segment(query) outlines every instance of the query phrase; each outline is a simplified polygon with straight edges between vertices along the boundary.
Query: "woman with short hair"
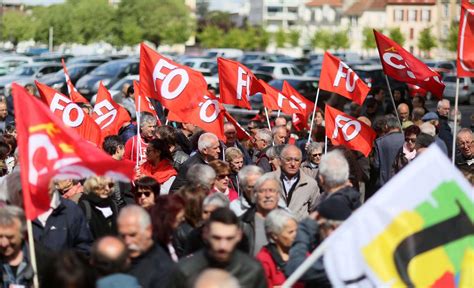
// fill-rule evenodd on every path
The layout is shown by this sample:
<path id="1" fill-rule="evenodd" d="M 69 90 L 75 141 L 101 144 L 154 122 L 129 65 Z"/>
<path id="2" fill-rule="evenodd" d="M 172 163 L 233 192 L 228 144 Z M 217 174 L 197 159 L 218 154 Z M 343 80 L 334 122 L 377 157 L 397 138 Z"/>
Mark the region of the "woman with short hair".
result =
<path id="1" fill-rule="evenodd" d="M 233 189 L 229 187 L 231 170 L 229 164 L 221 160 L 214 160 L 209 163 L 209 166 L 215 170 L 216 174 L 216 178 L 210 193 L 220 192 L 224 194 L 228 197 L 231 202 L 238 199 L 238 193 Z"/>
<path id="2" fill-rule="evenodd" d="M 146 209 L 150 209 L 154 205 L 156 200 L 160 195 L 160 185 L 154 178 L 147 176 L 141 178 L 134 181 L 132 189 L 132 193 L 134 196 L 135 202 L 140 206 Z"/>

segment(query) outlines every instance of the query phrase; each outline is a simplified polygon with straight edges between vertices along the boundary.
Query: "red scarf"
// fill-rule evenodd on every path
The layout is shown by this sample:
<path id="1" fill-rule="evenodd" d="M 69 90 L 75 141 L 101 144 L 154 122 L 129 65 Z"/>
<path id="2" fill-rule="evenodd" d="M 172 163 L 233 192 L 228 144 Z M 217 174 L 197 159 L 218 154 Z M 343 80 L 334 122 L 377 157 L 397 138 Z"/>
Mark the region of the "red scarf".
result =
<path id="1" fill-rule="evenodd" d="M 154 165 L 148 161 L 147 161 L 143 164 L 140 167 L 140 172 L 144 175 L 149 176 L 155 179 L 159 184 L 163 184 L 165 182 L 170 178 L 177 175 L 176 171 L 173 167 L 171 163 L 168 159 L 162 159 L 156 166 L 152 166 Z"/>

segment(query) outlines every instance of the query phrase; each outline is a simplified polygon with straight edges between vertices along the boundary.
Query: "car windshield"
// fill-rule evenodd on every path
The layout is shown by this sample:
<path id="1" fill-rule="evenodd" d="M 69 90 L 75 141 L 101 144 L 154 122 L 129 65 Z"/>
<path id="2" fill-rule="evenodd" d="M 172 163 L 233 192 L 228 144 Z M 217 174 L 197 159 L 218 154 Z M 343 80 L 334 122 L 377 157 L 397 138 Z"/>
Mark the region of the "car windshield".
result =
<path id="1" fill-rule="evenodd" d="M 118 62 L 114 63 L 108 63 L 100 66 L 95 69 L 91 72 L 91 75 L 100 76 L 109 76 L 113 77 L 121 72 L 125 67 L 129 65 L 129 63 L 127 62 Z"/>
<path id="2" fill-rule="evenodd" d="M 40 68 L 40 66 L 21 66 L 17 68 L 13 74 L 17 76 L 31 76 L 35 74 Z"/>
<path id="3" fill-rule="evenodd" d="M 320 77 L 321 71 L 321 69 L 313 69 L 306 71 L 304 74 L 304 76 L 313 77 Z"/>
<path id="4" fill-rule="evenodd" d="M 66 68 L 68 69 L 68 73 L 70 77 L 74 77 L 84 69 L 86 68 L 77 66 L 75 67 Z M 60 76 L 58 77 L 64 76 L 64 69 L 60 69 L 59 71 L 55 73 L 55 76 Z"/>
<path id="5" fill-rule="evenodd" d="M 255 54 L 251 55 L 244 55 L 242 59 L 243 62 L 248 61 L 257 60 L 259 59 L 259 55 Z"/>
<path id="6" fill-rule="evenodd" d="M 218 52 L 208 52 L 206 55 L 206 57 L 210 58 L 214 58 L 218 56 Z"/>
<path id="7" fill-rule="evenodd" d="M 273 73 L 274 69 L 274 67 L 272 66 L 261 66 L 257 69 L 260 71 L 269 73 Z"/>

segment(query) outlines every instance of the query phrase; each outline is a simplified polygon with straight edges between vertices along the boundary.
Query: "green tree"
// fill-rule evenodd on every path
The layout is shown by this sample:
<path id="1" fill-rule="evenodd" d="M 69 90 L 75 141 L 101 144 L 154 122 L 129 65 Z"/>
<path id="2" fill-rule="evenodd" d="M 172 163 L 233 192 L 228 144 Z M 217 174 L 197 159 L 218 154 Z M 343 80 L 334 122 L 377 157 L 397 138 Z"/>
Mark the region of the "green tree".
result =
<path id="1" fill-rule="evenodd" d="M 108 4 L 107 0 L 81 0 L 69 5 L 71 8 L 69 15 L 69 19 L 73 24 L 78 31 L 82 43 L 87 43 L 99 41 L 101 40 L 110 41 L 111 35 L 113 30 L 114 8 Z M 128 33 L 130 34 L 130 29 L 128 29 Z"/>
<path id="2" fill-rule="evenodd" d="M 350 47 L 349 39 L 347 30 L 341 30 L 343 31 L 339 31 L 334 34 L 332 44 L 331 46 L 336 50 L 341 49 L 346 49 Z"/>
<path id="3" fill-rule="evenodd" d="M 244 39 L 246 34 L 245 31 L 237 28 L 232 28 L 226 33 L 225 34 L 223 41 L 223 48 L 231 48 L 244 49 L 245 47 L 245 43 Z"/>
<path id="4" fill-rule="evenodd" d="M 81 33 L 82 23 L 75 23 L 74 16 L 71 15 L 73 9 L 70 3 L 66 3 L 64 4 L 60 4 L 43 7 L 44 6 L 35 7 L 33 10 L 33 15 L 32 19 L 36 23 L 34 35 L 35 40 L 44 43 L 48 43 L 49 37 L 49 29 L 51 26 L 54 30 L 54 44 L 59 43 L 84 42 Z"/>
<path id="5" fill-rule="evenodd" d="M 405 38 L 403 34 L 400 29 L 400 28 L 396 27 L 398 28 L 394 28 L 390 29 L 389 34 L 389 38 L 390 38 L 397 43 L 402 46 L 403 46 L 405 42 Z"/>
<path id="6" fill-rule="evenodd" d="M 292 47 L 297 47 L 299 46 L 300 32 L 296 30 L 290 30 L 292 31 L 288 32 L 288 36 L 289 42 Z"/>
<path id="7" fill-rule="evenodd" d="M 444 42 L 444 46 L 450 51 L 455 52 L 457 51 L 458 39 L 459 24 L 453 22 L 451 24 L 447 38 Z"/>
<path id="8" fill-rule="evenodd" d="M 269 32 L 266 31 L 263 27 L 259 26 L 257 27 L 250 28 L 253 29 L 255 32 L 256 37 L 255 40 L 255 49 L 260 50 L 265 50 L 267 47 L 269 45 L 271 36 Z"/>
<path id="9" fill-rule="evenodd" d="M 197 37 L 202 47 L 205 48 L 221 47 L 222 45 L 223 40 L 224 36 L 224 32 L 220 28 L 213 26 L 207 26 L 204 30 L 197 35 Z"/>
<path id="10" fill-rule="evenodd" d="M 281 28 L 276 32 L 274 34 L 274 41 L 275 43 L 278 48 L 282 48 L 285 46 L 286 42 L 286 32 Z"/>
<path id="11" fill-rule="evenodd" d="M 3 16 L 3 22 L 0 28 L 0 38 L 4 40 L 10 41 L 16 46 L 20 41 L 32 39 L 34 36 L 34 22 L 25 13 L 18 11 L 6 11 Z"/>
<path id="12" fill-rule="evenodd" d="M 373 29 L 369 27 L 364 27 L 363 32 L 363 48 L 369 50 L 367 49 L 372 49 L 376 48 L 376 43 L 373 31 Z"/>
<path id="13" fill-rule="evenodd" d="M 430 56 L 430 51 L 437 46 L 437 42 L 435 38 L 432 34 L 431 32 L 431 28 L 424 28 L 420 33 L 417 45 L 420 50 L 425 52 L 426 53 L 429 58 Z"/>
<path id="14" fill-rule="evenodd" d="M 313 47 L 322 48 L 320 49 L 326 50 L 330 49 L 332 47 L 333 43 L 333 33 L 325 29 L 321 29 L 317 31 L 316 31 L 314 36 L 312 40 L 312 43 Z"/>

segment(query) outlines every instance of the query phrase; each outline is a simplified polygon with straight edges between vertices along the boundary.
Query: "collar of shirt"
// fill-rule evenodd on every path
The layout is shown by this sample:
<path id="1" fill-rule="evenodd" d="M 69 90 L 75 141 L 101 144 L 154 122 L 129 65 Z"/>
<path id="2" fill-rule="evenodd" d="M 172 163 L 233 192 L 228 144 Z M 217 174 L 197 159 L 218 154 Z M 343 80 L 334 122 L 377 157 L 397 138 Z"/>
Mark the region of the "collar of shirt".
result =
<path id="1" fill-rule="evenodd" d="M 50 202 L 50 207 L 47 211 L 42 214 L 38 216 L 38 219 L 43 226 L 47 226 L 46 225 L 47 220 L 54 210 L 58 208 L 60 204 L 60 196 L 58 192 L 56 191 L 55 191 L 52 196 L 52 198 Z"/>
<path id="2" fill-rule="evenodd" d="M 298 173 L 291 178 L 291 179 L 287 177 L 283 172 L 282 174 L 282 178 L 286 194 L 287 193 L 288 193 L 296 182 L 298 181 L 299 177 L 299 173 Z"/>

